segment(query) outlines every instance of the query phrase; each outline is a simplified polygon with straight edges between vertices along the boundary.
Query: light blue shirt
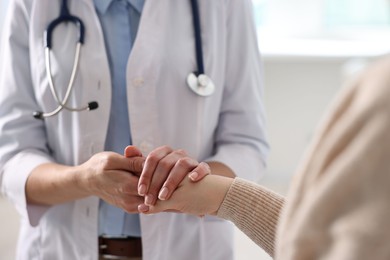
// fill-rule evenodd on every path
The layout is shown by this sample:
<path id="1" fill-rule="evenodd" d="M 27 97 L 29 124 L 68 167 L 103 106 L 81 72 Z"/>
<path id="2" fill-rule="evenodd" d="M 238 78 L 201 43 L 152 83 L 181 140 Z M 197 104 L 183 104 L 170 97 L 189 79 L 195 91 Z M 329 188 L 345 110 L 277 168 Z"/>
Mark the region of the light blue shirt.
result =
<path id="1" fill-rule="evenodd" d="M 144 0 L 94 0 L 95 6 L 103 31 L 110 68 L 112 83 L 112 101 L 108 131 L 105 146 L 105 151 L 112 151 L 123 154 L 125 147 L 131 143 L 131 138 L 126 91 L 126 71 L 128 59 L 137 31 L 144 3 Z M 111 236 L 141 236 L 139 214 L 127 214 L 122 210 L 101 200 L 99 208 L 99 234 Z"/>

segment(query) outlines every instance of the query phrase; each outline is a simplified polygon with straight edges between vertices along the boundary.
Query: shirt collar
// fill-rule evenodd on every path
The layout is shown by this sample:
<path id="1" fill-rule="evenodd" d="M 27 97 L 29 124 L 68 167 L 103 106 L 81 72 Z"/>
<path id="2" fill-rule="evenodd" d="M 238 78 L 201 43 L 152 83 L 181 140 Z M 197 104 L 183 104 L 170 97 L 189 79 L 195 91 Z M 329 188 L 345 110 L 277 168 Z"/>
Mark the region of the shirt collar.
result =
<path id="1" fill-rule="evenodd" d="M 128 0 L 129 3 L 141 14 L 142 12 L 145 0 Z"/>
<path id="2" fill-rule="evenodd" d="M 101 14 L 105 14 L 108 9 L 110 5 L 114 0 L 94 0 L 95 7 Z M 144 1 L 146 0 L 127 0 L 132 7 L 136 9 L 139 13 L 141 13 L 144 5 Z"/>
<path id="3" fill-rule="evenodd" d="M 100 12 L 98 13 L 105 14 L 109 6 L 113 0 L 94 0 L 94 2 L 95 8 Z"/>

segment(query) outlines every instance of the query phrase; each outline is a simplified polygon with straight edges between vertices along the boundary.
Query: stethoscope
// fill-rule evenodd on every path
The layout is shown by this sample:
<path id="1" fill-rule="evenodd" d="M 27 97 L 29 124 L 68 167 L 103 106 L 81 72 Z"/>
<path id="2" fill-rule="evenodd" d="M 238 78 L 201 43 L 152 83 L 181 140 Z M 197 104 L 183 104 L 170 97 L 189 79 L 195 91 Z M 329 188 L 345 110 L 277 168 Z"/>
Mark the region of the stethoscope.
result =
<path id="1" fill-rule="evenodd" d="M 85 28 L 83 22 L 77 17 L 70 14 L 67 3 L 67 0 L 62 0 L 61 8 L 59 17 L 50 23 L 47 28 L 44 35 L 45 57 L 46 72 L 49 81 L 50 89 L 54 98 L 58 104 L 57 108 L 50 112 L 35 111 L 33 114 L 34 118 L 38 119 L 42 119 L 54 116 L 64 109 L 75 112 L 78 112 L 88 110 L 93 110 L 98 108 L 98 103 L 95 101 L 90 102 L 86 105 L 82 107 L 69 107 L 67 103 L 74 85 L 74 82 L 76 75 L 79 63 L 81 48 L 84 42 L 84 36 Z M 65 94 L 63 98 L 64 99 L 60 99 L 54 84 L 53 79 L 51 67 L 51 61 L 50 56 L 52 49 L 52 38 L 53 32 L 56 27 L 62 23 L 67 23 L 69 22 L 74 24 L 79 28 L 79 33 L 78 40 L 76 44 L 76 48 L 73 66 L 71 74 Z"/>
<path id="2" fill-rule="evenodd" d="M 191 0 L 192 13 L 194 26 L 195 40 L 196 53 L 197 67 L 198 70 L 189 74 L 187 78 L 187 83 L 190 89 L 197 94 L 201 96 L 209 96 L 213 94 L 215 90 L 215 86 L 213 82 L 210 77 L 205 74 L 203 58 L 202 42 L 201 31 L 200 17 L 198 4 L 198 0 Z"/>
<path id="3" fill-rule="evenodd" d="M 84 40 L 85 27 L 81 19 L 70 14 L 68 7 L 67 0 L 62 0 L 61 8 L 59 17 L 50 23 L 47 28 L 44 35 L 45 59 L 46 71 L 49 82 L 51 93 L 58 104 L 57 108 L 50 112 L 35 111 L 33 114 L 34 118 L 38 119 L 42 119 L 54 116 L 56 115 L 64 109 L 75 112 L 93 110 L 98 108 L 98 104 L 96 101 L 92 101 L 82 107 L 71 107 L 67 105 L 71 93 L 73 89 L 74 83 L 78 68 L 81 50 Z M 78 40 L 76 44 L 76 48 L 73 66 L 67 89 L 63 98 L 59 98 L 56 88 L 54 84 L 50 58 L 53 44 L 52 39 L 53 32 L 56 27 L 62 23 L 67 23 L 69 22 L 75 24 L 79 30 Z M 196 58 L 198 70 L 189 74 L 187 78 L 187 85 L 196 94 L 204 97 L 212 95 L 215 90 L 215 86 L 210 78 L 205 74 L 203 58 L 202 42 L 199 9 L 197 0 L 191 0 L 191 5 L 193 18 L 195 38 Z"/>

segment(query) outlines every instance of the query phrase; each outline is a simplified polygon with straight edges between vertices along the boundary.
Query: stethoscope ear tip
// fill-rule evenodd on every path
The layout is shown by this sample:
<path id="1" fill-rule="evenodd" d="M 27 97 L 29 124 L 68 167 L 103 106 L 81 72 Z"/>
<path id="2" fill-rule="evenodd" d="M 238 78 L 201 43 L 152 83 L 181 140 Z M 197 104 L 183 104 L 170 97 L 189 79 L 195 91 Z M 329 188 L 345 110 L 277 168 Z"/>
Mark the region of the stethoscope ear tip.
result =
<path id="1" fill-rule="evenodd" d="M 88 104 L 88 110 L 94 110 L 98 108 L 99 107 L 98 102 L 94 101 L 90 102 Z"/>
<path id="2" fill-rule="evenodd" d="M 33 112 L 33 117 L 36 119 L 41 119 L 42 121 L 43 117 L 43 112 L 42 112 L 37 111 Z"/>
<path id="3" fill-rule="evenodd" d="M 65 108 L 71 111 L 78 111 L 78 112 L 82 111 L 89 110 L 89 111 L 97 109 L 99 107 L 98 102 L 94 101 L 90 102 L 89 101 L 88 105 L 80 109 L 74 109 L 65 107 L 67 106 L 62 105 L 58 106 L 54 111 L 49 113 L 45 113 L 40 111 L 37 111 L 33 112 L 33 116 L 35 119 L 39 119 L 43 120 L 44 118 L 53 116 L 57 114 L 64 108 Z"/>

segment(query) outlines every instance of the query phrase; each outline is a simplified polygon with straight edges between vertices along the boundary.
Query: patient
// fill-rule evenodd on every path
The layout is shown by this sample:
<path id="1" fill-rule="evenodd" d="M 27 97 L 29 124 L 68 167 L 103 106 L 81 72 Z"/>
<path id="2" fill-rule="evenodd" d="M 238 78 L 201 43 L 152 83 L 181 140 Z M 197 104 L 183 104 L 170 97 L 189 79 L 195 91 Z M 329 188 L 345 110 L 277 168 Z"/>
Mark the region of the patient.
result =
<path id="1" fill-rule="evenodd" d="M 183 180 L 170 199 L 164 201 L 160 200 L 153 206 L 143 204 L 139 206 L 139 211 L 148 214 L 166 211 L 175 211 L 199 215 L 211 214 L 230 220 L 272 256 L 278 259 L 332 259 L 390 259 L 390 230 L 388 226 L 390 218 L 390 56 L 377 62 L 346 87 L 340 94 L 330 110 L 315 137 L 292 183 L 288 196 L 285 198 L 259 185 L 237 178 L 233 179 L 212 175 L 208 175 L 198 182 L 203 176 Z"/>

